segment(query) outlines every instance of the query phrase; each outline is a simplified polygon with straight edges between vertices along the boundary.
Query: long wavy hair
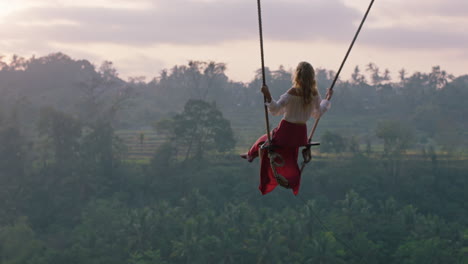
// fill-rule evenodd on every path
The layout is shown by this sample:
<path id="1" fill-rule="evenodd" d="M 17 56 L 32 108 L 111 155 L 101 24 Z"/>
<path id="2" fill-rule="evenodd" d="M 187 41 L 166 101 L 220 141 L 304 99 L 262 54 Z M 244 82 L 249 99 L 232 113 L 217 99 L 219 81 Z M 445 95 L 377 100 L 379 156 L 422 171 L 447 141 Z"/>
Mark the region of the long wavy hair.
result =
<path id="1" fill-rule="evenodd" d="M 311 64 L 307 62 L 300 62 L 297 67 L 292 79 L 294 87 L 301 89 L 304 105 L 307 105 L 311 103 L 313 97 L 318 95 L 317 83 L 315 76 L 315 71 Z"/>

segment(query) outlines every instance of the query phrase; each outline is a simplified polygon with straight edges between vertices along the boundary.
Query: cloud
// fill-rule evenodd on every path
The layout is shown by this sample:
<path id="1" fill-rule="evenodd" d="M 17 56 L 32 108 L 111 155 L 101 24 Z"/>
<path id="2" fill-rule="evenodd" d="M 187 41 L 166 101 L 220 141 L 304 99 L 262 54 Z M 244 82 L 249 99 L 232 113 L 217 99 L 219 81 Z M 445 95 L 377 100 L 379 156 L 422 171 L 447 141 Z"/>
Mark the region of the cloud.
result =
<path id="1" fill-rule="evenodd" d="M 236 61 L 238 69 L 245 68 L 246 61 L 254 56 L 248 52 L 258 52 L 258 26 L 256 1 L 247 0 L 57 0 L 15 0 L 16 9 L 0 19 L 0 30 L 2 34 L 0 45 L 2 52 L 22 54 L 40 53 L 44 54 L 58 51 L 71 52 L 73 56 L 83 56 L 94 58 L 108 58 L 120 64 L 141 64 L 142 68 L 128 67 L 123 70 L 135 75 L 153 60 L 162 60 L 150 67 L 154 69 L 195 58 L 208 59 L 215 58 L 224 62 Z M 441 0 L 387 0 L 376 1 L 367 22 L 362 31 L 353 54 L 360 50 L 374 54 L 369 60 L 392 53 L 404 53 L 406 58 L 415 53 L 431 54 L 463 51 L 468 43 L 468 36 L 463 32 L 468 25 L 468 0 L 452 0 L 448 3 Z M 338 62 L 350 42 L 370 0 L 262 0 L 265 46 L 270 57 L 281 58 L 281 63 L 293 57 L 294 63 L 305 56 L 319 57 L 322 50 L 328 50 L 323 61 L 329 61 L 339 48 Z M 135 60 L 127 60 L 136 56 Z M 386 61 L 394 57 L 388 56 Z"/>
<path id="2" fill-rule="evenodd" d="M 445 16 L 454 18 L 455 17 L 465 17 L 468 10 L 468 2 L 465 0 L 452 0 L 448 1 L 438 0 L 413 1 L 399 0 L 387 0 L 389 1 L 376 2 L 376 5 L 381 7 L 381 9 L 390 12 L 386 14 L 408 14 L 415 16 L 439 16 L 443 17 Z M 386 13 L 383 11 L 382 16 Z"/>
<path id="3" fill-rule="evenodd" d="M 403 27 L 392 27 L 394 28 L 378 29 L 368 29 L 361 37 L 361 41 L 369 45 L 393 49 L 397 48 L 410 49 L 464 49 L 468 44 L 468 35 L 464 34 L 459 34 L 448 31 L 435 31 L 427 29 L 421 30 Z"/>
<path id="4" fill-rule="evenodd" d="M 4 37 L 11 38 L 33 38 L 39 41 L 56 41 L 69 43 L 106 42 L 134 45 L 169 44 L 208 44 L 256 38 L 258 33 L 256 4 L 251 1 L 221 1 L 199 2 L 179 0 L 160 1 L 151 8 L 139 9 L 122 9 L 102 7 L 64 6 L 60 7 L 56 6 L 31 7 L 10 15 L 3 27 Z M 280 40 L 309 40 L 322 39 L 341 40 L 349 38 L 344 36 L 353 30 L 354 26 L 350 23 L 359 20 L 359 14 L 355 9 L 344 6 L 339 0 L 317 1 L 277 1 L 264 2 L 264 19 L 265 37 Z M 51 21 L 68 21 L 69 23 L 52 23 L 46 24 Z"/>

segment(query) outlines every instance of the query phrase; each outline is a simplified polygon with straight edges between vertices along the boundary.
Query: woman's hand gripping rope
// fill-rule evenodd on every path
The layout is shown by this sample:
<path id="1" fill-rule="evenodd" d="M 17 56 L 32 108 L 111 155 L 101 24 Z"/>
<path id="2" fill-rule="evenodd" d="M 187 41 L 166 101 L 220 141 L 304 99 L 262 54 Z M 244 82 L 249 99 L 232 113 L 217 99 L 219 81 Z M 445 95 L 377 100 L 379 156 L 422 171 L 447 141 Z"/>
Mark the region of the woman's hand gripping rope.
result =
<path id="1" fill-rule="evenodd" d="M 263 93 L 265 100 L 265 102 L 270 103 L 272 101 L 272 97 L 268 87 L 267 85 L 263 85 L 261 89 L 262 94 Z"/>

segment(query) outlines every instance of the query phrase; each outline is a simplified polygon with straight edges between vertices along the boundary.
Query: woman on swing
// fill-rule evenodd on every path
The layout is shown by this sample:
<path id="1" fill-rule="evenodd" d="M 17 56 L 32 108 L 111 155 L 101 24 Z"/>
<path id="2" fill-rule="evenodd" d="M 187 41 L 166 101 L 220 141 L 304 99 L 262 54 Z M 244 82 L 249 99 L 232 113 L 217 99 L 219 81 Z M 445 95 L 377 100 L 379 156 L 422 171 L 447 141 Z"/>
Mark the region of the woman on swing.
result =
<path id="1" fill-rule="evenodd" d="M 266 99 L 266 104 L 270 113 L 274 115 L 279 115 L 283 114 L 283 118 L 279 124 L 272 132 L 271 141 L 271 145 L 274 146 L 273 151 L 281 156 L 281 161 L 284 165 L 276 167 L 277 172 L 287 180 L 287 187 L 292 189 L 296 196 L 299 190 L 301 173 L 297 163 L 299 147 L 304 146 L 308 144 L 306 123 L 310 117 L 318 118 L 326 112 L 330 107 L 330 100 L 333 94 L 333 90 L 327 90 L 326 99 L 322 100 L 317 88 L 314 69 L 310 63 L 300 61 L 293 76 L 293 87 L 281 96 L 278 101 L 273 100 L 271 95 L 267 86 L 263 86 L 261 90 Z M 259 154 L 261 158 L 261 176 L 259 188 L 263 195 L 271 192 L 278 184 L 271 167 L 267 153 L 268 149 L 261 149 L 262 145 L 268 140 L 268 136 L 265 134 L 258 139 L 247 153 L 240 155 L 251 163 Z"/>

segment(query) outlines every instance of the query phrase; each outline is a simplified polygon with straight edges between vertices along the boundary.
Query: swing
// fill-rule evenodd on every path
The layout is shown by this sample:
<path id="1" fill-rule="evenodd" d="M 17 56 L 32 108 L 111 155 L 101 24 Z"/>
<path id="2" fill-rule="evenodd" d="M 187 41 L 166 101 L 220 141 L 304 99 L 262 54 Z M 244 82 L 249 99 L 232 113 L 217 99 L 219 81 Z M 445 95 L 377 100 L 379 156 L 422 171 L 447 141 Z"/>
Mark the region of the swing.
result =
<path id="1" fill-rule="evenodd" d="M 277 172 L 276 168 L 279 167 L 284 166 L 284 162 L 282 158 L 274 149 L 279 147 L 272 145 L 271 140 L 268 109 L 265 104 L 268 100 L 264 95 L 264 107 L 266 126 L 267 141 L 261 146 L 260 151 L 266 151 L 270 161 L 270 165 L 275 178 L 279 185 L 285 188 L 290 188 L 288 180 Z M 300 170 L 301 175 L 305 167 L 311 160 L 312 156 L 310 147 L 320 145 L 320 142 L 311 142 L 321 117 L 318 117 L 315 121 L 309 137 L 307 143 L 302 150 L 303 161 Z M 351 43 L 335 77 L 329 89 L 332 91 L 344 66 L 365 21 L 372 7 L 374 0 L 371 0 L 368 8 Z M 263 31 L 261 13 L 261 0 L 257 0 L 258 12 L 259 30 L 260 46 L 262 81 L 263 86 L 266 86 L 263 39 Z"/>

